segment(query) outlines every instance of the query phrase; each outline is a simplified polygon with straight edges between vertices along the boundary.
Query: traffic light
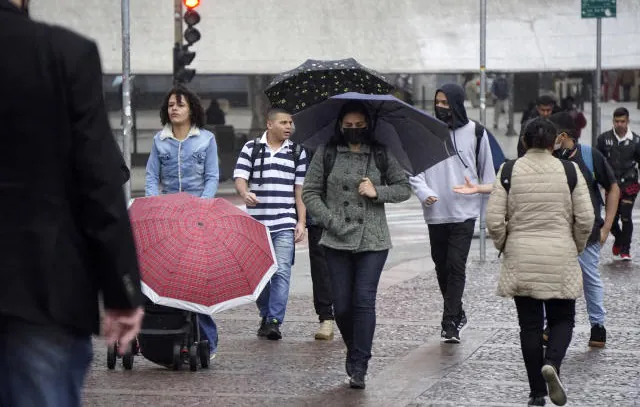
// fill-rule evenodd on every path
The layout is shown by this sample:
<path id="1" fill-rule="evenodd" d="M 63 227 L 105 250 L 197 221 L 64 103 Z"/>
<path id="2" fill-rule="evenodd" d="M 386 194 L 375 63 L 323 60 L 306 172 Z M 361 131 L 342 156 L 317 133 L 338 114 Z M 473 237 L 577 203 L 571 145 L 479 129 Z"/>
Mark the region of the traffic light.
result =
<path id="1" fill-rule="evenodd" d="M 188 46 L 184 45 L 180 45 L 176 43 L 173 50 L 174 56 L 174 81 L 177 83 L 187 83 L 191 81 L 195 75 L 196 71 L 186 67 L 191 63 L 195 57 L 195 52 L 188 50 Z"/>
<path id="2" fill-rule="evenodd" d="M 189 50 L 189 46 L 200 40 L 201 36 L 200 31 L 193 27 L 200 22 L 200 14 L 195 10 L 199 5 L 201 0 L 183 0 L 183 3 L 187 10 L 184 15 L 184 21 L 187 27 L 183 34 L 183 38 L 186 43 L 186 45 L 176 43 L 173 50 L 174 60 L 174 82 L 179 83 L 187 83 L 192 80 L 196 73 L 195 69 L 186 68 L 195 58 L 196 53 Z"/>

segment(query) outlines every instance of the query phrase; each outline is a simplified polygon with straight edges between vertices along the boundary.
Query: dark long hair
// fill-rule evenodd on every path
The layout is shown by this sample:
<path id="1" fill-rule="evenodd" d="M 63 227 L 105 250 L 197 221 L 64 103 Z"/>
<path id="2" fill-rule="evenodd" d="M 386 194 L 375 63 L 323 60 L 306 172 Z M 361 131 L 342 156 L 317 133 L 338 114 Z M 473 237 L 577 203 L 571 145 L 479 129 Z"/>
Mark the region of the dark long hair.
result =
<path id="1" fill-rule="evenodd" d="M 527 123 L 524 131 L 523 140 L 527 148 L 531 148 L 548 149 L 554 145 L 557 135 L 557 128 L 550 120 L 543 118 L 535 118 Z"/>
<path id="2" fill-rule="evenodd" d="M 358 113 L 363 115 L 367 124 L 367 128 L 369 129 L 369 135 L 371 138 L 373 131 L 373 123 L 370 112 L 364 103 L 356 100 L 352 100 L 344 104 L 340 110 L 338 115 L 338 119 L 336 123 L 335 133 L 331 141 L 333 143 L 343 145 L 347 145 L 341 130 L 343 118 L 350 113 Z"/>
<path id="3" fill-rule="evenodd" d="M 206 122 L 205 119 L 205 112 L 202 106 L 201 100 L 197 94 L 193 92 L 183 85 L 175 85 L 166 95 L 163 101 L 160 113 L 161 122 L 163 126 L 171 122 L 168 113 L 168 108 L 169 100 L 172 95 L 175 95 L 179 102 L 183 97 L 189 106 L 190 112 L 190 117 L 191 125 L 199 128 L 203 128 Z"/>

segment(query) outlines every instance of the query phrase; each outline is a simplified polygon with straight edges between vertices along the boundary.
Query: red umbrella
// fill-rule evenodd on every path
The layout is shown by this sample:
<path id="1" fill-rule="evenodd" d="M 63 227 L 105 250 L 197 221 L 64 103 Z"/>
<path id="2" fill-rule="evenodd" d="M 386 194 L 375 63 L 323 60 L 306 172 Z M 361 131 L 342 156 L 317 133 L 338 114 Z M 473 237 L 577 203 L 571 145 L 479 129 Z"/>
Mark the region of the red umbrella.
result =
<path id="1" fill-rule="evenodd" d="M 129 209 L 141 271 L 142 290 L 154 303 L 205 314 L 210 314 L 255 301 L 278 267 L 268 229 L 263 225 L 224 199 L 205 199 L 182 193 L 135 199 Z"/>

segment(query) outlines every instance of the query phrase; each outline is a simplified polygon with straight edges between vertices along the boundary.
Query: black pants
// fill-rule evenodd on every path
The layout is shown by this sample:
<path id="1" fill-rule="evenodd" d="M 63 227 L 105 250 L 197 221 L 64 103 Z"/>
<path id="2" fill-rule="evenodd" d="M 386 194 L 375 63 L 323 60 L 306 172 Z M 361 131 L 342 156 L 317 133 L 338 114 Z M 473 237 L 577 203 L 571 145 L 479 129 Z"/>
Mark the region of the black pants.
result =
<path id="1" fill-rule="evenodd" d="M 320 322 L 334 319 L 333 312 L 333 306 L 331 284 L 331 277 L 327 265 L 325 254 L 325 248 L 319 244 L 322 235 L 323 229 L 317 226 L 308 225 L 308 235 L 309 253 L 314 305 L 315 311 L 319 318 Z"/>
<path id="2" fill-rule="evenodd" d="M 526 369 L 532 397 L 543 396 L 547 395 L 546 383 L 541 373 L 541 369 L 545 363 L 550 363 L 555 366 L 558 372 L 572 338 L 575 318 L 575 300 L 564 300 L 558 299 L 540 300 L 529 297 L 514 297 L 519 320 L 521 348 Z M 549 329 L 549 337 L 546 352 L 544 351 L 542 338 L 544 321 L 544 310 L 546 310 L 547 325 Z"/>
<path id="3" fill-rule="evenodd" d="M 462 298 L 465 286 L 466 274 L 466 264 L 475 226 L 475 219 L 470 219 L 464 222 L 428 225 L 430 243 L 431 247 L 431 255 L 435 265 L 439 285 L 444 301 L 443 321 L 454 321 L 462 311 Z"/>
<path id="4" fill-rule="evenodd" d="M 631 244 L 633 230 L 632 213 L 635 200 L 638 195 L 630 195 L 622 194 L 619 203 L 616 216 L 612 226 L 611 231 L 615 238 L 614 246 L 620 247 L 622 253 L 629 253 Z"/>
<path id="5" fill-rule="evenodd" d="M 388 250 L 356 253 L 326 248 L 327 262 L 331 273 L 335 316 L 336 322 L 347 348 L 347 356 L 354 369 L 362 371 L 366 373 L 371 352 L 376 323 L 375 305 L 379 280 L 388 255 Z"/>

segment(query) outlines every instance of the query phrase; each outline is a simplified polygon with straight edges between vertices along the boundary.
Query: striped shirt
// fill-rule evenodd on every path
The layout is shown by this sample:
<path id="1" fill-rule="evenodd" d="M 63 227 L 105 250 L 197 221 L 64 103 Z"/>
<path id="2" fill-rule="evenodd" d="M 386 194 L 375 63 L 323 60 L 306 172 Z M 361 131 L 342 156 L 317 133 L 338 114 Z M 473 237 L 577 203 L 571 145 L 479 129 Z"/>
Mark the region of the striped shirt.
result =
<path id="1" fill-rule="evenodd" d="M 241 150 L 233 175 L 234 179 L 239 178 L 249 181 L 251 170 L 253 172 L 249 186 L 249 190 L 255 194 L 259 202 L 255 207 L 247 207 L 247 212 L 256 219 L 268 227 L 271 232 L 294 229 L 297 222 L 294 185 L 303 185 L 305 175 L 307 167 L 307 159 L 306 152 L 302 149 L 296 169 L 294 162 L 294 143 L 286 139 L 279 150 L 274 151 L 268 146 L 265 132 L 258 143 L 264 144 L 264 155 L 259 152 L 253 164 L 251 158 L 255 140 L 248 141 Z M 260 150 L 260 145 L 256 146 Z"/>

